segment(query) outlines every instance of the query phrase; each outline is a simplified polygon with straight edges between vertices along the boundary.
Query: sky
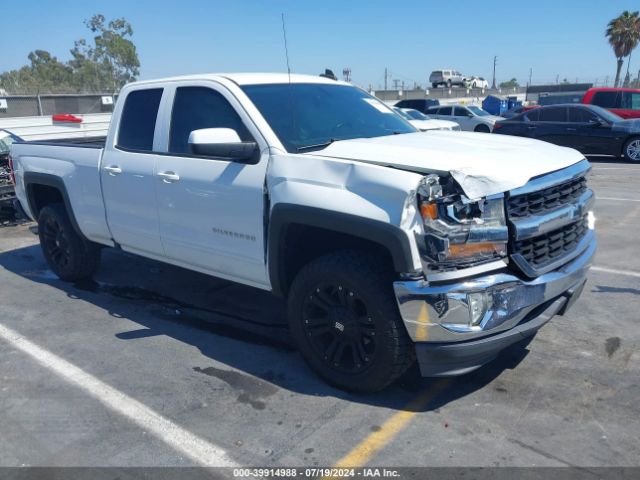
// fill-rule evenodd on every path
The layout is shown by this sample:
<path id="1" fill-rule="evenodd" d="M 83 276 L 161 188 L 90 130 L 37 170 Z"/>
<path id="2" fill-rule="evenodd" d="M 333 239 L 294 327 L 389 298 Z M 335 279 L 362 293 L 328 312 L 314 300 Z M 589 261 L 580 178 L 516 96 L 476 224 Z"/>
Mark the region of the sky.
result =
<path id="1" fill-rule="evenodd" d="M 351 69 L 353 82 L 375 90 L 383 86 L 385 67 L 389 73 L 389 85 L 396 79 L 407 86 L 426 85 L 430 71 L 440 68 L 450 68 L 491 80 L 494 56 L 498 56 L 496 74 L 498 82 L 515 77 L 524 85 L 532 69 L 532 83 L 554 83 L 556 78 L 601 83 L 615 75 L 615 57 L 604 37 L 607 22 L 625 10 L 640 10 L 639 0 L 539 0 L 528 2 L 517 0 L 448 1 L 306 0 L 93 0 L 81 2 L 74 0 L 1 0 L 3 23 L 0 32 L 0 71 L 18 68 L 28 62 L 27 55 L 31 50 L 44 49 L 66 62 L 75 39 L 92 37 L 82 22 L 98 12 L 110 19 L 122 16 L 131 23 L 141 63 L 140 80 L 185 74 L 247 71 L 286 72 L 286 65 L 281 16 L 285 17 L 291 72 L 316 74 L 329 67 L 340 77 L 345 66 Z M 640 51 L 639 47 L 630 61 L 634 78 L 640 68 Z"/>

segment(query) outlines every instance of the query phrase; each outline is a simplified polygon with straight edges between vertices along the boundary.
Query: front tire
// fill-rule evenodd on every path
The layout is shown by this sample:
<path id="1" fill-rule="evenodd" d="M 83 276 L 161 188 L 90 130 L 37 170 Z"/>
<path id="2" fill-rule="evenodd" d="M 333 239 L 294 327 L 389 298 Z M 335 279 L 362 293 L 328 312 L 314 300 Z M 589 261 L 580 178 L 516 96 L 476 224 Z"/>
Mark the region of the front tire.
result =
<path id="1" fill-rule="evenodd" d="M 293 282 L 289 297 L 289 322 L 292 335 L 300 352 L 312 369 L 327 382 L 341 389 L 356 392 L 373 392 L 383 389 L 404 373 L 414 360 L 414 350 L 401 318 L 392 289 L 393 277 L 380 261 L 379 257 L 356 251 L 345 250 L 320 257 L 302 268 Z"/>
<path id="2" fill-rule="evenodd" d="M 623 156 L 630 162 L 636 163 L 640 163 L 640 137 L 635 137 L 628 139 L 623 148 Z"/>
<path id="3" fill-rule="evenodd" d="M 490 133 L 491 130 L 490 129 L 487 125 L 482 124 L 475 126 L 474 132 L 481 133 Z"/>
<path id="4" fill-rule="evenodd" d="M 42 250 L 46 261 L 50 268 L 62 281 L 77 281 L 91 277 L 97 269 L 100 261 L 100 248 L 79 235 L 73 227 L 65 207 L 61 204 L 53 204 L 45 206 L 40 212 L 38 219 L 38 233 Z"/>

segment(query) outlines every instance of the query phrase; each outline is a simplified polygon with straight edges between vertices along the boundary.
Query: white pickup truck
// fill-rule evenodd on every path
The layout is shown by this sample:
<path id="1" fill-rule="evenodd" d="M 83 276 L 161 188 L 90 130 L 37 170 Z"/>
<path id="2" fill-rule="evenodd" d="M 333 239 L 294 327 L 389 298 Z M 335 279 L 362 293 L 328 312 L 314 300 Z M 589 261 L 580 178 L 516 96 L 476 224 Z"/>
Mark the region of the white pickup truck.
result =
<path id="1" fill-rule="evenodd" d="M 112 247 L 269 291 L 287 299 L 291 332 L 303 357 L 321 377 L 340 388 L 357 391 L 380 390 L 402 374 L 417 359 L 423 376 L 459 375 L 481 367 L 509 345 L 530 337 L 555 314 L 562 314 L 580 294 L 596 247 L 590 208 L 594 197 L 586 182 L 591 167 L 579 152 L 538 141 L 504 136 L 442 131 L 420 132 L 377 99 L 348 84 L 318 77 L 274 74 L 223 74 L 172 78 L 128 84 L 120 94 L 104 145 L 78 145 L 26 142 L 13 144 L 12 153 L 17 195 L 27 215 L 38 222 L 41 246 L 49 266 L 62 280 L 73 281 L 91 276 L 98 266 L 101 247 Z"/>

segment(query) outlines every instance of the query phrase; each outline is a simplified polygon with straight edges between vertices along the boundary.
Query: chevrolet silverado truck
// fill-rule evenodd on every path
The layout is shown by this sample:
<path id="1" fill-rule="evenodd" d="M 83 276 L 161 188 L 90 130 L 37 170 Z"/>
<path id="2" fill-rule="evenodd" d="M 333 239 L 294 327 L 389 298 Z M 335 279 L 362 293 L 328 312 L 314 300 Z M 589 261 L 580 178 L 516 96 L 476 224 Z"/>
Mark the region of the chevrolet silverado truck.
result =
<path id="1" fill-rule="evenodd" d="M 17 195 L 28 216 L 37 221 L 41 246 L 48 265 L 63 281 L 77 281 L 95 274 L 103 247 L 110 247 L 272 292 L 287 300 L 290 331 L 302 356 L 319 376 L 339 388 L 362 392 L 380 390 L 392 382 L 417 360 L 423 376 L 447 376 L 467 373 L 494 359 L 503 348 L 531 337 L 555 315 L 562 315 L 581 293 L 596 246 L 591 210 L 594 195 L 586 183 L 591 166 L 579 152 L 535 140 L 460 132 L 420 132 L 376 98 L 349 84 L 319 77 L 279 74 L 223 74 L 181 77 L 128 84 L 120 94 L 106 139 L 98 144 L 16 143 L 11 147 Z"/>

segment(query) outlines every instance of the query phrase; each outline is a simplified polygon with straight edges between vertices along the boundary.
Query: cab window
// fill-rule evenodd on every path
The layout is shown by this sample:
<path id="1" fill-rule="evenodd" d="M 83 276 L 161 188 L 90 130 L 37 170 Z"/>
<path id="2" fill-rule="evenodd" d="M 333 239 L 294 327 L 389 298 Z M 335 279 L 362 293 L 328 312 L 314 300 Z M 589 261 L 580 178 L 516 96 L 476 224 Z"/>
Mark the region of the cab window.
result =
<path id="1" fill-rule="evenodd" d="M 152 151 L 156 121 L 163 90 L 163 88 L 153 89 L 135 90 L 128 94 L 122 111 L 118 134 L 117 146 L 126 149 L 141 151 Z"/>
<path id="2" fill-rule="evenodd" d="M 195 130 L 207 128 L 229 128 L 235 130 L 242 141 L 251 141 L 251 136 L 236 111 L 220 93 L 207 87 L 178 87 L 176 91 L 172 113 L 169 140 L 169 153 L 188 154 L 189 150 L 188 139 L 191 132 Z"/>

